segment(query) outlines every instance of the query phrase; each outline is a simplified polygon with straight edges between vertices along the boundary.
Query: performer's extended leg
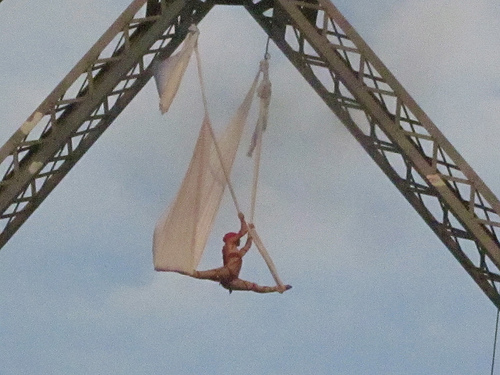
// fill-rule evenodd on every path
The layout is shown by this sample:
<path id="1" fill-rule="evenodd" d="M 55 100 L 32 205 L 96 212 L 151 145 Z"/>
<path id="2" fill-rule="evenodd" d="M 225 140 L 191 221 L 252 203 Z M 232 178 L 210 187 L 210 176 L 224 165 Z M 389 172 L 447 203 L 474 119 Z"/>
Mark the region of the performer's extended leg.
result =
<path id="1" fill-rule="evenodd" d="M 282 293 L 292 287 L 288 285 L 284 286 L 261 286 L 255 283 L 240 279 L 235 279 L 227 283 L 222 283 L 223 287 L 230 290 L 236 290 L 253 291 L 257 293 L 265 293 L 278 292 Z"/>
<path id="2" fill-rule="evenodd" d="M 203 271 L 195 271 L 189 276 L 191 276 L 198 279 L 206 279 L 215 281 L 219 282 L 222 280 L 230 278 L 230 270 L 225 267 L 221 267 L 219 268 Z"/>

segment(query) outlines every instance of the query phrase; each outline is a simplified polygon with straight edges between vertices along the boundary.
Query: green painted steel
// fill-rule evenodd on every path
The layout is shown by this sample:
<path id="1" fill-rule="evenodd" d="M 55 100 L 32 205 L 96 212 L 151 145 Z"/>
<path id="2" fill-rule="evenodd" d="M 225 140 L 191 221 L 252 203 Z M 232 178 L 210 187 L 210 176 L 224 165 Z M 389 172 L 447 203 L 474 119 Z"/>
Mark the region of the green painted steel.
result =
<path id="1" fill-rule="evenodd" d="M 500 298 L 496 285 L 500 280 L 500 245 L 496 232 L 500 226 L 500 202 L 454 148 L 342 15 L 328 0 L 264 0 L 258 1 L 236 0 L 203 1 L 179 0 L 135 0 L 21 127 L 0 150 L 0 165 L 5 174 L 0 186 L 0 248 L 7 241 L 142 88 L 151 77 L 151 63 L 156 56 L 168 57 L 183 40 L 190 25 L 196 24 L 216 5 L 239 5 L 245 8 L 310 84 L 402 194 L 496 306 L 500 308 Z"/>

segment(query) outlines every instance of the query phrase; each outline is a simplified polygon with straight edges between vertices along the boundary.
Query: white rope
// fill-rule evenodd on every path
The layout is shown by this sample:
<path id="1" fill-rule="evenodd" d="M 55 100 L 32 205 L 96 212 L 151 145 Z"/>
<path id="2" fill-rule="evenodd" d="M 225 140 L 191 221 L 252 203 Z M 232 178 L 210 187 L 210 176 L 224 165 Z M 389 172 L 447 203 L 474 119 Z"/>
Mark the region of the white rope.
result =
<path id="1" fill-rule="evenodd" d="M 257 192 L 259 178 L 260 164 L 262 149 L 262 133 L 267 122 L 268 108 L 271 93 L 270 88 L 270 83 L 268 69 L 268 59 L 267 55 L 265 60 L 261 61 L 260 66 L 260 70 L 263 74 L 263 79 L 259 88 L 258 94 L 260 98 L 259 118 L 258 119 L 254 136 L 255 136 L 254 165 L 254 171 L 252 192 L 251 207 L 250 222 L 253 223 L 255 211 Z M 284 285 L 279 276 L 277 270 L 262 241 L 254 228 L 249 228 L 250 234 L 256 246 L 267 265 L 275 281 L 278 286 L 284 286 Z"/>
<path id="2" fill-rule="evenodd" d="M 250 221 L 252 224 L 254 220 L 257 192 L 259 178 L 262 143 L 262 133 L 267 123 L 267 109 L 270 98 L 270 79 L 269 81 L 268 58 L 262 60 L 260 64 L 260 70 L 263 74 L 263 79 L 259 88 L 258 93 L 260 100 L 259 115 L 254 135 L 255 139 L 254 170 L 253 176 Z M 251 156 L 253 150 L 250 150 L 248 155 Z"/>
<path id="3" fill-rule="evenodd" d="M 225 179 L 237 212 L 241 212 L 236 196 L 227 171 L 223 161 L 222 154 L 219 146 L 213 129 L 210 121 L 208 121 L 208 125 L 209 129 L 221 166 Z M 209 119 L 208 108 L 206 93 L 203 77 L 201 65 L 201 60 L 197 44 L 195 46 L 195 51 L 197 62 L 198 74 L 201 88 L 203 104 L 204 105 L 205 117 Z"/>
<path id="4" fill-rule="evenodd" d="M 250 222 L 253 223 L 254 221 L 256 203 L 258 183 L 259 178 L 260 164 L 261 153 L 262 141 L 262 127 L 260 123 L 257 126 L 256 135 L 257 135 L 255 151 L 256 153 L 255 155 L 253 179 L 252 190 L 251 204 L 250 217 Z"/>
<path id="5" fill-rule="evenodd" d="M 279 276 L 275 266 L 264 245 L 262 241 L 254 228 L 249 227 L 249 233 L 259 252 L 263 258 L 271 273 L 277 285 L 284 286 L 284 285 Z"/>

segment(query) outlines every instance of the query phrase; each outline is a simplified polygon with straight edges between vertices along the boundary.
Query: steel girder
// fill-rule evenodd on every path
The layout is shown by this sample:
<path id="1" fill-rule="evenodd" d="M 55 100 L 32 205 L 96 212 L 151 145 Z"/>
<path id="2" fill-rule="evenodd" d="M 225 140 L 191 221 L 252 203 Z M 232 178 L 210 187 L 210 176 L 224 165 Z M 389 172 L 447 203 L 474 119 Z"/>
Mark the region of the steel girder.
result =
<path id="1" fill-rule="evenodd" d="M 197 24 L 214 5 L 202 1 L 171 0 L 152 1 L 135 0 L 128 7 L 11 138 L 0 149 L 0 170 L 5 174 L 0 184 L 0 249 L 18 229 L 143 87 L 152 76 L 152 63 L 156 55 L 169 56 L 182 42 L 188 31 L 188 27 L 193 23 Z"/>
<path id="2" fill-rule="evenodd" d="M 465 161 L 341 14 L 336 7 L 327 0 L 310 0 L 306 1 L 276 0 L 276 5 L 272 8 L 272 2 L 263 3 L 259 7 L 247 6 L 248 10 L 363 147 L 496 306 L 500 308 L 500 297 L 496 285 L 499 281 L 500 245 L 496 232 L 500 224 L 500 203 L 496 197 Z"/>
<path id="3" fill-rule="evenodd" d="M 135 0 L 23 125 L 0 150 L 0 167 L 6 172 L 0 187 L 0 248 L 7 241 L 148 81 L 152 75 L 151 64 L 156 55 L 169 56 L 183 40 L 190 24 L 199 22 L 215 4 L 244 6 L 352 134 L 496 306 L 500 308 L 500 298 L 496 286 L 500 279 L 500 245 L 496 232 L 500 224 L 500 204 L 498 200 L 340 13 L 328 0 L 295 1 L 291 0 L 229 0 L 207 1 L 177 0 Z"/>

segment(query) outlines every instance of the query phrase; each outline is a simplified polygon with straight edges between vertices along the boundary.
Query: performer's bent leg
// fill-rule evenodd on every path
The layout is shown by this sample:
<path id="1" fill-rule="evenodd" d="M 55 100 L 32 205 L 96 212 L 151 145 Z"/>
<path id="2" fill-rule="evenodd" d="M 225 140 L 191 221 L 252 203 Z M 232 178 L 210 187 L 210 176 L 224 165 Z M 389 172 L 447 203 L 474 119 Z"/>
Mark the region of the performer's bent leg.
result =
<path id="1" fill-rule="evenodd" d="M 215 281 L 219 282 L 224 279 L 226 279 L 230 277 L 230 273 L 228 269 L 225 267 L 220 267 L 220 268 L 203 271 L 195 271 L 189 276 L 199 279 L 206 279 Z"/>
<path id="2" fill-rule="evenodd" d="M 233 290 L 242 290 L 253 291 L 257 293 L 265 293 L 278 292 L 282 293 L 292 287 L 288 285 L 286 286 L 261 286 L 255 283 L 240 279 L 235 279 L 227 283 L 222 284 L 226 289 Z"/>

